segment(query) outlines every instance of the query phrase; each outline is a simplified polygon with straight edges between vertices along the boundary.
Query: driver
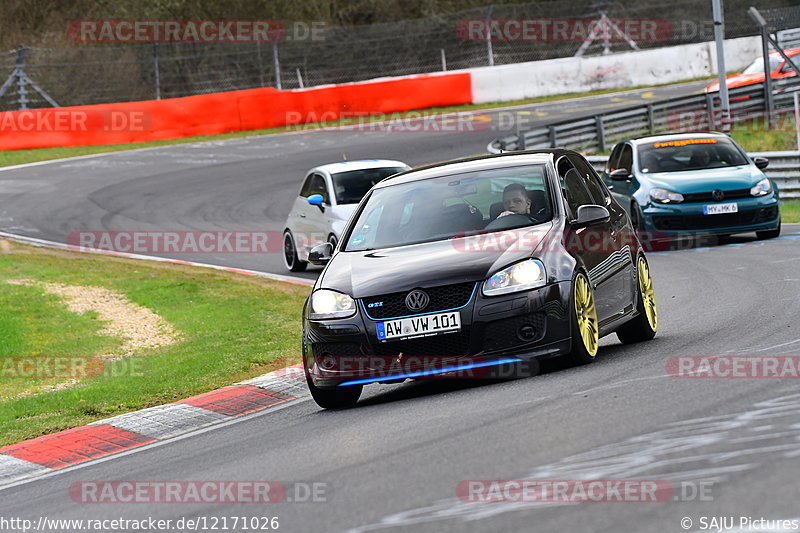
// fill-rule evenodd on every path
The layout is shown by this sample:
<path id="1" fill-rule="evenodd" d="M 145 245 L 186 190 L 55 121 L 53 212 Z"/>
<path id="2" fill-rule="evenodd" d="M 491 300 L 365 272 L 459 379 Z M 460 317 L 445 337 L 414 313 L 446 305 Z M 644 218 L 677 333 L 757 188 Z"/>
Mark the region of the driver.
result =
<path id="1" fill-rule="evenodd" d="M 530 214 L 531 210 L 531 201 L 524 186 L 518 183 L 512 183 L 505 187 L 503 194 L 503 203 L 504 211 L 499 214 L 497 218 L 514 214 Z"/>
<path id="2" fill-rule="evenodd" d="M 702 168 L 707 166 L 710 162 L 712 158 L 710 153 L 706 150 L 695 150 L 692 155 L 690 159 L 690 164 L 694 167 L 698 167 Z"/>

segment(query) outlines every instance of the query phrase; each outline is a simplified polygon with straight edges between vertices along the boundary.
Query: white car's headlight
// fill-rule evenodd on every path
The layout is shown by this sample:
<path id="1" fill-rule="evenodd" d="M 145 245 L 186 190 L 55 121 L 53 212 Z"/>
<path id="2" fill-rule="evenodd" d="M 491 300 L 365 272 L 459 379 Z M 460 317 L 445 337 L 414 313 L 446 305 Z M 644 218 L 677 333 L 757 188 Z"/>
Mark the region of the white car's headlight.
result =
<path id="1" fill-rule="evenodd" d="M 679 203 L 684 201 L 684 197 L 679 193 L 671 191 L 661 188 L 653 188 L 650 192 L 650 197 L 654 202 L 661 203 Z"/>
<path id="2" fill-rule="evenodd" d="M 511 266 L 497 272 L 484 282 L 482 291 L 485 296 L 492 296 L 527 290 L 545 285 L 546 281 L 546 275 L 545 268 L 541 261 L 534 259 L 530 259 Z"/>
<path id="3" fill-rule="evenodd" d="M 765 195 L 771 192 L 772 188 L 771 181 L 767 178 L 763 178 L 765 179 L 760 180 L 756 185 L 751 188 L 750 193 L 751 195 L 756 197 Z"/>
<path id="4" fill-rule="evenodd" d="M 356 310 L 355 301 L 349 295 L 325 289 L 321 289 L 313 293 L 311 297 L 309 318 L 313 320 L 320 320 L 338 318 L 346 318 L 355 314 Z"/>

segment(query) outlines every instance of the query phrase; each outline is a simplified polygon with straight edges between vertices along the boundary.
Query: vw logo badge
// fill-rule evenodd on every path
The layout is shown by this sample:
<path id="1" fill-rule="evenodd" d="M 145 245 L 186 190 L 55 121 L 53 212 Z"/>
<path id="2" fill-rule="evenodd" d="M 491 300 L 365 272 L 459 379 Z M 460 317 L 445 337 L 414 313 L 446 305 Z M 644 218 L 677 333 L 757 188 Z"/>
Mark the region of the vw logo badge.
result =
<path id="1" fill-rule="evenodd" d="M 723 200 L 725 196 L 723 191 L 718 189 L 713 191 L 712 192 L 712 198 L 716 201 L 721 201 Z"/>
<path id="2" fill-rule="evenodd" d="M 424 292 L 420 290 L 413 290 L 406 296 L 405 301 L 406 307 L 410 310 L 414 311 L 418 311 L 424 309 L 429 303 L 429 296 Z"/>

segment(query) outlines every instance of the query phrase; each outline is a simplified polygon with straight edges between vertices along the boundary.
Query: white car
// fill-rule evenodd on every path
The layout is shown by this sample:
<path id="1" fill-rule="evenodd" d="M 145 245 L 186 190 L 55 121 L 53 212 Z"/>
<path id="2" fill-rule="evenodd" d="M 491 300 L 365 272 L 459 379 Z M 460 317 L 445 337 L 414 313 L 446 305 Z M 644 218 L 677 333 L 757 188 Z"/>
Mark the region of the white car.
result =
<path id="1" fill-rule="evenodd" d="M 305 270 L 308 263 L 308 253 L 314 246 L 323 242 L 331 242 L 335 248 L 339 241 L 344 226 L 360 201 L 373 185 L 390 176 L 411 169 L 408 165 L 400 161 L 388 160 L 362 160 L 358 161 L 347 161 L 320 166 L 309 170 L 298 195 L 295 199 L 283 233 L 284 251 L 283 255 L 285 267 L 290 271 L 297 272 Z"/>

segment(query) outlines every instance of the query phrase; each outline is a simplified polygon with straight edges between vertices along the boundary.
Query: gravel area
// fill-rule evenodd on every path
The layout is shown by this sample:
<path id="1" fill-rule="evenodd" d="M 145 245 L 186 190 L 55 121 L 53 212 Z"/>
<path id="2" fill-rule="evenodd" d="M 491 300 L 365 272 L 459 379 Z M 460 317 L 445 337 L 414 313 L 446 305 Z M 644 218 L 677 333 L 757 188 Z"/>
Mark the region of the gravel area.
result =
<path id="1" fill-rule="evenodd" d="M 45 292 L 62 297 L 70 311 L 81 314 L 91 311 L 96 312 L 99 319 L 108 323 L 99 333 L 123 339 L 122 351 L 124 356 L 134 355 L 139 350 L 170 345 L 178 341 L 179 336 L 177 331 L 159 316 L 148 309 L 131 302 L 122 294 L 105 288 L 67 285 L 48 282 L 41 282 L 25 279 L 6 281 L 11 284 L 31 286 L 42 288 Z M 119 355 L 108 355 L 103 358 L 111 359 L 119 357 Z"/>

